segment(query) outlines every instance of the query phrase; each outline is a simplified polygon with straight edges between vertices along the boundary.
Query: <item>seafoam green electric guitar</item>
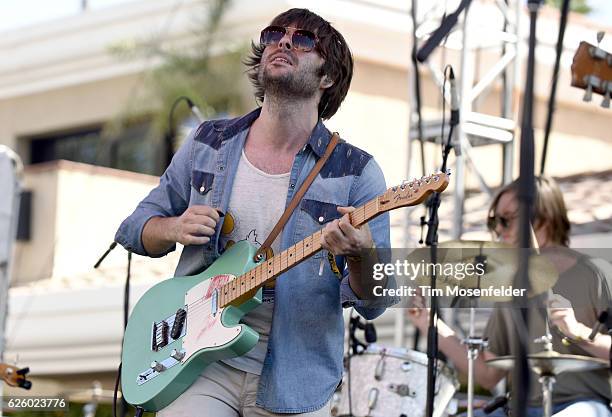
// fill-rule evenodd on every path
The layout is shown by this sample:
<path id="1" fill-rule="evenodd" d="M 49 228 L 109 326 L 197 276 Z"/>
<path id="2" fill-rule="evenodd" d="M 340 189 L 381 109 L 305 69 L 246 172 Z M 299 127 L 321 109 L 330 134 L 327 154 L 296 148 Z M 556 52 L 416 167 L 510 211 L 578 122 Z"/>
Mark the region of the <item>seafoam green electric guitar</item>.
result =
<path id="1" fill-rule="evenodd" d="M 207 365 L 215 361 L 242 355 L 254 347 L 258 340 L 258 334 L 246 325 L 239 324 L 240 318 L 261 303 L 261 287 L 284 272 L 321 250 L 320 230 L 273 257 L 258 263 L 253 261 L 257 248 L 246 241 L 236 243 L 202 273 L 192 276 L 174 278 L 163 281 L 148 290 L 133 308 L 124 337 L 121 375 L 123 395 L 127 402 L 148 411 L 156 411 L 171 403 L 194 382 Z M 358 227 L 381 214 L 396 208 L 420 204 L 430 193 L 443 191 L 449 183 L 449 173 L 438 173 L 394 187 L 350 213 L 351 224 Z"/>

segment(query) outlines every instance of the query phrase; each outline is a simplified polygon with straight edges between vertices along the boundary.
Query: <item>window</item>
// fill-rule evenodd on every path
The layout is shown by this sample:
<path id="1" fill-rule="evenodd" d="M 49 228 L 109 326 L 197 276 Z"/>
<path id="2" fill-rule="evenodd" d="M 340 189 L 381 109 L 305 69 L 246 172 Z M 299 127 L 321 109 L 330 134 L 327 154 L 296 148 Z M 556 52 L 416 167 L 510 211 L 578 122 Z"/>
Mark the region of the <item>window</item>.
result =
<path id="1" fill-rule="evenodd" d="M 32 164 L 62 159 L 95 165 L 109 167 L 153 175 L 162 175 L 164 167 L 162 140 L 151 133 L 150 124 L 140 124 L 127 128 L 115 137 L 103 137 L 101 127 L 80 130 L 65 134 L 39 136 L 30 140 L 30 152 Z"/>

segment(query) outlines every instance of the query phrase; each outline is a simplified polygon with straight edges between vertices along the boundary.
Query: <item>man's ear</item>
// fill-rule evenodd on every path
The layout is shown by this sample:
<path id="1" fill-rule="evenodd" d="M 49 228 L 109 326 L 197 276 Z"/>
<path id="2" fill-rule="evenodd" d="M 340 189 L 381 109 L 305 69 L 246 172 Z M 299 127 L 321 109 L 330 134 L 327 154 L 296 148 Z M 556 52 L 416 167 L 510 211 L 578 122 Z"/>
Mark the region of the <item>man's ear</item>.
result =
<path id="1" fill-rule="evenodd" d="M 321 88 L 326 89 L 330 87 L 334 84 L 334 82 L 328 75 L 324 75 L 322 79 L 320 85 Z"/>

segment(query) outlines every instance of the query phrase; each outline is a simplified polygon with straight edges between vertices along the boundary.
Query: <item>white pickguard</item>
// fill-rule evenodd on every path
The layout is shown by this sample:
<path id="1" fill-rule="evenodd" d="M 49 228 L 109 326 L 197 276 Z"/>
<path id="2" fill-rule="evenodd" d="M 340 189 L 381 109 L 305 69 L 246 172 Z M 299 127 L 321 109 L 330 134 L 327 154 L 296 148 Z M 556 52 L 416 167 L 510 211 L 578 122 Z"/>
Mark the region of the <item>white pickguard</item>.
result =
<path id="1" fill-rule="evenodd" d="M 186 335 L 184 336 L 182 346 L 186 353 L 183 362 L 187 360 L 193 354 L 202 349 L 221 346 L 227 344 L 240 335 L 241 330 L 241 326 L 225 327 L 221 321 L 221 316 L 224 310 L 219 308 L 214 316 L 212 314 L 212 295 L 215 289 L 232 280 L 236 277 L 228 274 L 215 276 L 191 288 L 186 294 L 185 301 L 188 306 L 186 325 Z"/>

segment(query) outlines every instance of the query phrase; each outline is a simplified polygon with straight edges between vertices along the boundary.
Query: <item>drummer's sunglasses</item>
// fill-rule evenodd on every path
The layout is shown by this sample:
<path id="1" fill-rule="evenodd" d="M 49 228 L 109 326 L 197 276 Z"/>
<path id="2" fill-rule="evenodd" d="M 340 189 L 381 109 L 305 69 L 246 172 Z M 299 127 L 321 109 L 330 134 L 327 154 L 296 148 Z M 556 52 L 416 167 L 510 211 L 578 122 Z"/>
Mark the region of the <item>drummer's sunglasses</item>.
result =
<path id="1" fill-rule="evenodd" d="M 497 216 L 489 216 L 487 219 L 487 226 L 489 230 L 494 231 L 497 227 L 497 225 L 501 225 L 500 226 L 505 229 L 508 229 L 512 220 L 519 216 L 504 217 L 506 216 L 499 216 L 495 215 Z"/>
<path id="2" fill-rule="evenodd" d="M 291 35 L 291 42 L 294 49 L 304 52 L 309 52 L 316 48 L 319 40 L 317 36 L 312 32 L 307 30 L 290 27 L 274 26 L 269 26 L 261 31 L 260 42 L 263 46 L 277 45 L 284 36 L 288 33 Z"/>

